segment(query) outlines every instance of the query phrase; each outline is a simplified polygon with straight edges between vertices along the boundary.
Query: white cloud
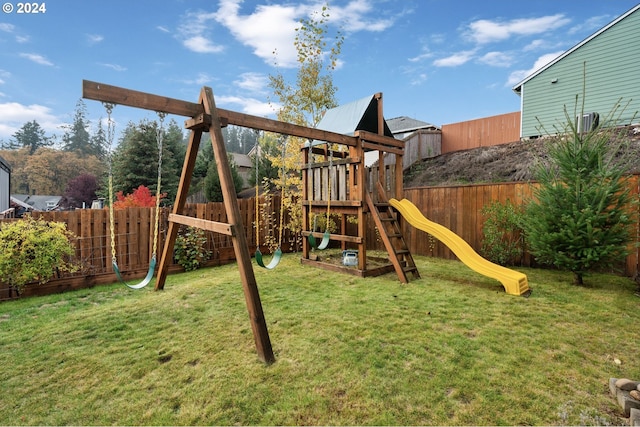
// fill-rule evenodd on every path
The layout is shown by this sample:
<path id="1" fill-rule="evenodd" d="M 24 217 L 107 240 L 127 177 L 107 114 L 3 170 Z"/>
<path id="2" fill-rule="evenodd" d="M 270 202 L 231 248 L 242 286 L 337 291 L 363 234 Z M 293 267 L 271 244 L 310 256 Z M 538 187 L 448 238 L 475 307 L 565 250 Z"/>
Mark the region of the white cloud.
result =
<path id="1" fill-rule="evenodd" d="M 428 77 L 426 73 L 420 73 L 412 78 L 410 82 L 410 85 L 414 86 L 418 86 L 424 84 L 422 83 L 426 82 Z"/>
<path id="2" fill-rule="evenodd" d="M 13 33 L 14 29 L 15 31 L 15 26 L 11 24 L 5 23 L 0 23 L 0 31 L 6 32 L 9 33 Z"/>
<path id="3" fill-rule="evenodd" d="M 10 77 L 11 75 L 11 73 L 5 70 L 1 69 L 0 70 L 0 85 L 6 83 L 6 81 L 5 79 Z"/>
<path id="4" fill-rule="evenodd" d="M 275 105 L 252 98 L 232 96 L 216 96 L 216 106 L 229 105 L 239 105 L 244 113 L 256 116 L 273 116 L 280 107 Z"/>
<path id="5" fill-rule="evenodd" d="M 215 43 L 208 37 L 208 33 L 212 32 L 211 27 L 215 19 L 215 14 L 200 11 L 198 12 L 189 12 L 183 18 L 183 22 L 178 29 L 177 37 L 182 40 L 184 46 L 188 49 L 198 53 L 218 53 L 224 50 L 224 46 Z"/>
<path id="6" fill-rule="evenodd" d="M 20 53 L 19 56 L 41 65 L 52 66 L 55 65 L 43 56 L 38 54 L 28 53 Z"/>
<path id="7" fill-rule="evenodd" d="M 520 19 L 516 19 L 504 22 L 487 20 L 480 20 L 472 22 L 465 33 L 466 37 L 479 44 L 483 44 L 505 40 L 512 36 L 525 35 L 532 35 L 544 33 L 548 31 L 556 29 L 569 23 L 571 19 L 565 18 L 563 14 L 557 14 L 538 18 Z"/>
<path id="8" fill-rule="evenodd" d="M 52 133 L 57 131 L 62 123 L 52 114 L 50 108 L 40 105 L 35 104 L 26 106 L 15 102 L 0 103 L 0 138 L 9 138 L 25 124 L 30 121 L 36 120 L 41 127 L 48 133 Z"/>
<path id="9" fill-rule="evenodd" d="M 508 67 L 513 63 L 513 59 L 510 55 L 503 52 L 492 51 L 487 53 L 480 58 L 479 59 L 480 62 L 491 66 L 498 67 Z"/>
<path id="10" fill-rule="evenodd" d="M 198 85 L 200 86 L 205 85 L 209 83 L 214 80 L 214 78 L 204 72 L 200 72 L 195 78 L 191 79 L 187 79 L 181 80 L 183 84 L 194 85 Z"/>
<path id="11" fill-rule="evenodd" d="M 268 78 L 264 74 L 252 72 L 247 72 L 240 75 L 240 78 L 234 81 L 235 85 L 244 90 L 255 93 L 263 93 L 269 82 Z"/>
<path id="12" fill-rule="evenodd" d="M 163 26 L 159 25 L 155 27 L 157 28 L 155 29 L 159 29 L 158 30 L 166 33 L 170 33 L 170 30 L 167 28 Z"/>
<path id="13" fill-rule="evenodd" d="M 423 47 L 421 53 L 413 57 L 409 58 L 408 59 L 409 62 L 420 62 L 425 59 L 428 59 L 434 56 L 432 52 L 430 51 L 428 47 L 424 46 Z"/>
<path id="14" fill-rule="evenodd" d="M 610 15 L 602 15 L 589 18 L 583 22 L 573 26 L 569 29 L 568 33 L 571 34 L 581 33 L 594 32 L 600 29 L 606 25 L 612 18 Z"/>
<path id="15" fill-rule="evenodd" d="M 99 43 L 103 41 L 104 40 L 104 36 L 96 34 L 86 34 L 87 42 L 91 45 Z"/>
<path id="16" fill-rule="evenodd" d="M 127 68 L 117 64 L 105 63 L 100 63 L 97 65 L 100 65 L 104 67 L 110 68 L 116 71 L 121 72 L 126 71 L 127 69 Z"/>
<path id="17" fill-rule="evenodd" d="M 379 9 L 375 9 L 369 0 L 352 0 L 345 7 L 335 6 L 330 6 L 329 13 L 329 21 L 336 23 L 344 28 L 346 32 L 351 33 L 361 31 L 381 32 L 392 26 L 398 17 L 384 18 L 385 19 L 376 18 L 368 19 L 366 15 L 373 12 L 376 17 L 383 15 Z"/>
<path id="18" fill-rule="evenodd" d="M 438 59 L 433 62 L 433 65 L 439 67 L 454 67 L 462 65 L 472 59 L 475 54 L 475 50 L 471 50 L 467 51 L 462 51 L 444 58 Z"/>
<path id="19" fill-rule="evenodd" d="M 513 86 L 523 80 L 527 77 L 551 62 L 565 51 L 559 51 L 552 53 L 546 54 L 538 58 L 530 69 L 526 70 L 519 70 L 513 71 L 510 75 L 506 84 L 506 86 Z"/>
<path id="20" fill-rule="evenodd" d="M 300 25 L 300 19 L 308 17 L 321 10 L 322 5 L 318 3 L 296 5 L 291 3 L 281 4 L 257 5 L 251 14 L 241 14 L 240 7 L 242 0 L 221 0 L 219 8 L 215 14 L 216 21 L 228 29 L 239 42 L 253 49 L 253 53 L 267 63 L 271 64 L 277 62 L 279 66 L 287 68 L 296 66 L 297 60 L 297 54 L 294 47 L 295 31 Z M 382 14 L 380 8 L 375 8 L 370 0 L 351 0 L 344 6 L 333 6 L 329 7 L 327 23 L 331 25 L 343 28 L 345 32 L 350 33 L 361 31 L 379 32 L 390 28 L 396 19 L 408 11 L 404 11 L 394 17 L 379 18 Z"/>
<path id="21" fill-rule="evenodd" d="M 537 39 L 532 41 L 527 45 L 523 48 L 523 51 L 531 51 L 539 49 L 546 45 L 544 41 L 540 39 Z"/>
<path id="22" fill-rule="evenodd" d="M 29 42 L 30 39 L 29 36 L 16 36 L 16 42 L 22 44 Z"/>
<path id="23" fill-rule="evenodd" d="M 268 63 L 272 63 L 275 59 L 273 51 L 277 51 L 277 60 L 281 66 L 290 67 L 296 64 L 296 53 L 293 44 L 295 36 L 295 30 L 299 25 L 299 19 L 307 14 L 308 6 L 278 5 L 258 5 L 253 13 L 248 15 L 240 15 L 240 0 L 221 0 L 219 8 L 215 15 L 217 21 L 228 29 L 237 40 L 253 49 L 254 54 Z"/>
<path id="24" fill-rule="evenodd" d="M 214 44 L 213 42 L 205 37 L 200 35 L 195 36 L 191 37 L 184 40 L 183 41 L 184 46 L 193 51 L 199 53 L 218 53 L 224 50 L 224 46 Z"/>

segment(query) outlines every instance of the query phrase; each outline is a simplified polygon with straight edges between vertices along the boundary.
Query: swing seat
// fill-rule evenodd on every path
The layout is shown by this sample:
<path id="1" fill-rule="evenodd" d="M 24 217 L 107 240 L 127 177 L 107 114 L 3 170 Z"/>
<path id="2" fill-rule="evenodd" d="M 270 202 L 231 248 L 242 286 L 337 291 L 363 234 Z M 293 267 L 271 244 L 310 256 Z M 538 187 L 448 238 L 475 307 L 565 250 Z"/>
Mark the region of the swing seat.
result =
<path id="1" fill-rule="evenodd" d="M 279 263 L 282 257 L 282 251 L 279 246 L 274 253 L 272 258 L 270 262 L 266 265 L 264 263 L 262 254 L 258 247 L 257 251 L 256 249 L 255 255 L 256 263 L 261 267 L 270 270 L 275 268 Z"/>
<path id="2" fill-rule="evenodd" d="M 136 284 L 130 284 L 125 281 L 121 274 L 118 266 L 116 262 L 112 262 L 112 266 L 115 273 L 119 281 L 124 284 L 128 287 L 132 289 L 140 289 L 146 287 L 151 281 L 153 277 L 155 271 L 156 263 L 156 256 L 154 255 L 151 259 L 148 272 L 146 276 L 140 283 Z"/>
<path id="3" fill-rule="evenodd" d="M 309 244 L 310 244 L 312 248 L 320 250 L 325 250 L 328 246 L 330 242 L 330 234 L 329 230 L 328 230 L 324 232 L 323 237 L 319 245 L 317 245 L 316 246 L 317 242 L 313 234 L 309 234 L 308 238 Z"/>

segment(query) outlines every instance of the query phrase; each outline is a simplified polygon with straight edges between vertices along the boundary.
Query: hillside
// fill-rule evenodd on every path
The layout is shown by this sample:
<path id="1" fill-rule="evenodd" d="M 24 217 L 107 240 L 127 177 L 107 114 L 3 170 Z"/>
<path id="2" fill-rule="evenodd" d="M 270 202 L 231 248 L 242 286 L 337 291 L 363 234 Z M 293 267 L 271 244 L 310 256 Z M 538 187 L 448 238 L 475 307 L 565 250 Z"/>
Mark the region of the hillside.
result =
<path id="1" fill-rule="evenodd" d="M 417 163 L 405 172 L 404 183 L 405 188 L 427 186 L 444 186 L 477 183 L 525 181 L 532 179 L 532 167 L 536 160 L 545 156 L 546 150 L 547 138 L 525 141 L 521 141 L 499 145 L 449 153 Z M 624 129 L 629 142 L 623 153 L 618 153 L 617 159 L 628 164 L 631 173 L 640 173 L 640 126 L 631 126 Z"/>

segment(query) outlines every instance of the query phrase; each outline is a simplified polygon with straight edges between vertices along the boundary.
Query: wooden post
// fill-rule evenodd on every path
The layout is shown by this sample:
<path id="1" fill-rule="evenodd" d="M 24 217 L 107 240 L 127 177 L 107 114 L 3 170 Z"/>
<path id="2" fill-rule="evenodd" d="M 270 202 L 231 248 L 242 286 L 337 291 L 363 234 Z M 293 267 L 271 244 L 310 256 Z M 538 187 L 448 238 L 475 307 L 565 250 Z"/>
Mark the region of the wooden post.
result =
<path id="1" fill-rule="evenodd" d="M 312 180 L 310 174 L 311 172 L 308 166 L 305 166 L 302 172 L 302 189 L 303 193 L 302 196 L 304 201 L 308 201 L 310 204 L 303 204 L 302 215 L 302 229 L 305 230 L 313 231 L 311 225 L 310 221 L 311 205 L 312 201 L 310 195 L 310 191 L 309 186 L 312 185 Z M 312 149 L 311 140 L 309 140 L 309 145 L 308 149 L 303 146 L 301 150 L 303 154 L 303 165 L 307 165 L 312 159 Z M 303 238 L 302 243 L 302 259 L 309 259 L 311 248 L 307 238 Z"/>
<path id="2" fill-rule="evenodd" d="M 263 312 L 244 228 L 242 222 L 241 213 L 239 209 L 230 167 L 224 143 L 220 121 L 211 88 L 205 87 L 203 89 L 205 114 L 210 115 L 211 119 L 209 130 L 214 156 L 216 160 L 222 193 L 228 221 L 235 231 L 232 236 L 234 250 L 237 261 L 256 346 L 259 356 L 265 363 L 272 364 L 275 360 Z"/>
<path id="3" fill-rule="evenodd" d="M 172 211 L 173 214 L 182 214 L 186 202 L 191 180 L 195 166 L 197 156 L 202 134 L 202 129 L 198 129 L 191 131 L 176 197 Z M 169 222 L 167 234 L 159 264 L 156 281 L 155 290 L 163 290 L 168 271 L 168 268 L 172 261 L 173 257 L 173 251 L 179 227 L 179 223 Z"/>
<path id="4" fill-rule="evenodd" d="M 367 228 L 365 211 L 366 207 L 365 199 L 365 195 L 367 191 L 366 178 L 366 173 L 365 156 L 362 139 L 358 137 L 355 149 L 356 155 L 360 160 L 360 162 L 356 170 L 357 176 L 353 176 L 352 180 L 357 181 L 356 192 L 353 192 L 355 200 L 362 202 L 358 209 L 357 220 L 358 236 L 362 238 L 361 242 L 358 246 L 358 269 L 364 271 L 366 270 L 366 226 Z"/>

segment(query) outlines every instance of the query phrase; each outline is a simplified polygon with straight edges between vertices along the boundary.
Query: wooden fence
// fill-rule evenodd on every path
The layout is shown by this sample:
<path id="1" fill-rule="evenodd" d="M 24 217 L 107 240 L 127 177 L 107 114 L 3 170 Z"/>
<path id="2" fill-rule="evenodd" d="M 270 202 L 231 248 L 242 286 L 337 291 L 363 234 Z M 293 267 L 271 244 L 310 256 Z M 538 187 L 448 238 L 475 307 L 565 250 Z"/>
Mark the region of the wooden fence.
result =
<path id="1" fill-rule="evenodd" d="M 523 204 L 531 197 L 534 183 L 500 183 L 446 187 L 409 188 L 404 190 L 404 197 L 411 201 L 431 220 L 443 225 L 462 237 L 477 251 L 481 251 L 483 237 L 482 230 L 485 219 L 481 214 L 482 208 L 495 201 Z M 108 210 L 78 210 L 66 212 L 49 212 L 40 214 L 45 220 L 65 222 L 70 230 L 77 235 L 77 257 L 82 261 L 84 268 L 78 273 L 53 280 L 45 285 L 27 287 L 23 295 L 38 295 L 116 282 L 112 269 Z M 154 208 L 130 208 L 116 212 L 114 229 L 117 245 L 118 265 L 127 278 L 142 277 L 146 273 L 152 248 L 151 238 Z M 451 259 L 457 258 L 445 245 L 403 222 L 403 234 L 413 254 Z M 211 266 L 235 261 L 231 238 L 220 234 L 208 233 L 207 249 L 213 253 L 207 264 Z M 185 215 L 221 222 L 227 222 L 223 203 L 187 204 Z M 251 252 L 255 251 L 255 199 L 238 199 Z M 266 211 L 271 221 L 261 215 L 261 246 L 267 233 L 277 236 L 279 212 L 279 197 L 275 195 Z M 627 276 L 634 276 L 638 270 L 638 249 L 619 262 Z M 368 228 L 365 237 L 368 249 L 385 249 L 377 237 L 373 221 L 368 221 Z M 168 210 L 163 210 L 161 216 L 158 252 L 162 250 L 167 223 Z M 282 248 L 285 252 L 295 250 L 295 244 L 290 233 L 284 232 Z M 628 183 L 634 196 L 638 197 L 639 176 L 633 176 Z M 15 298 L 6 285 L 0 285 L 0 300 Z M 526 253 L 522 261 L 525 266 L 531 266 L 534 260 Z M 179 271 L 180 267 L 173 263 L 169 271 Z M 11 221 L 16 219 L 5 219 L 0 222 Z M 263 197 L 259 203 L 266 203 Z M 262 245 L 261 250 L 268 252 Z"/>
<path id="2" fill-rule="evenodd" d="M 56 278 L 43 285 L 26 287 L 22 296 L 39 295 L 88 287 L 98 284 L 113 283 L 116 279 L 112 266 L 111 239 L 109 213 L 106 209 L 98 210 L 85 209 L 81 210 L 52 212 L 39 212 L 33 216 L 46 220 L 66 223 L 68 230 L 76 235 L 76 258 L 82 265 L 81 271 Z M 118 266 L 126 280 L 130 280 L 144 276 L 147 272 L 153 248 L 153 231 L 155 208 L 129 208 L 114 211 L 114 236 L 116 244 L 116 257 Z M 211 252 L 211 256 L 205 264 L 209 266 L 218 265 L 235 261 L 235 255 L 230 236 L 208 232 L 205 249 Z M 275 195 L 271 201 L 260 198 L 260 204 L 269 204 L 259 218 L 261 250 L 267 254 L 268 250 L 264 245 L 265 237 L 270 235 L 277 240 L 279 227 L 275 220 L 279 218 L 280 197 Z M 227 222 L 225 207 L 222 203 L 208 203 L 206 204 L 189 204 L 185 207 L 184 215 L 220 222 Z M 239 199 L 238 202 L 251 251 L 255 253 L 256 231 L 254 225 L 256 217 L 255 199 Z M 162 252 L 166 232 L 168 228 L 168 209 L 161 209 L 157 252 L 158 260 Z M 17 296 L 0 278 L 0 300 L 11 299 Z M 282 249 L 286 251 L 291 250 L 290 233 L 286 232 L 283 235 Z M 170 265 L 170 271 L 177 271 L 181 268 L 175 262 Z M 20 220 L 18 219 L 3 219 L 0 223 Z"/>
<path id="3" fill-rule="evenodd" d="M 520 122 L 521 112 L 510 113 L 445 125 L 442 126 L 442 146 L 441 150 L 443 154 L 450 152 L 496 145 L 518 141 L 520 140 Z"/>

